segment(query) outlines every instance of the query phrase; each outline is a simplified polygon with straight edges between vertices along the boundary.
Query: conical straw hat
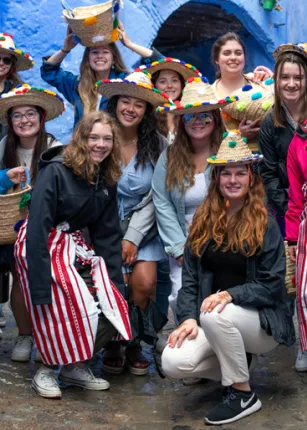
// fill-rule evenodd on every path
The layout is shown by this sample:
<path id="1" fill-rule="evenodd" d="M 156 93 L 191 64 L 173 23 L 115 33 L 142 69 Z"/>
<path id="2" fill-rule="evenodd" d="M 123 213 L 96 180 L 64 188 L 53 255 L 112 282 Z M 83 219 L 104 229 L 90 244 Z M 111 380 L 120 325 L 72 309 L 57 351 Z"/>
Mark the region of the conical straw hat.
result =
<path id="1" fill-rule="evenodd" d="M 306 61 L 307 59 L 307 43 L 302 43 L 298 44 L 286 43 L 288 44 L 283 44 L 277 47 L 273 53 L 273 54 L 275 61 L 276 61 L 281 54 L 286 52 L 290 52 L 302 55 L 305 59 Z"/>
<path id="2" fill-rule="evenodd" d="M 218 100 L 212 86 L 209 83 L 208 79 L 204 77 L 198 77 L 194 78 L 189 78 L 186 82 L 185 86 L 183 90 L 181 100 L 166 104 L 157 108 L 157 112 L 162 113 L 170 113 L 180 115 L 191 113 L 204 112 L 221 108 L 238 99 L 235 97 L 227 97 L 221 100 Z"/>
<path id="3" fill-rule="evenodd" d="M 170 102 L 169 96 L 165 93 L 155 88 L 154 87 L 151 81 L 151 75 L 147 72 L 133 72 L 124 79 L 100 80 L 95 84 L 100 94 L 109 99 L 117 95 L 133 97 L 146 101 L 156 107 L 160 104 Z"/>
<path id="4" fill-rule="evenodd" d="M 27 53 L 22 50 L 18 49 L 15 45 L 13 38 L 13 36 L 7 33 L 0 33 L 0 53 L 7 53 L 13 55 L 16 59 L 16 71 L 22 71 L 30 69 L 34 66 L 34 62 L 32 57 Z"/>
<path id="5" fill-rule="evenodd" d="M 208 162 L 213 165 L 220 166 L 231 164 L 247 164 L 259 161 L 264 157 L 259 154 L 253 154 L 249 148 L 247 144 L 246 138 L 242 137 L 238 130 L 232 130 L 223 134 L 223 140 L 221 144 L 218 152 L 216 156 L 212 156 L 207 159 Z"/>
<path id="6" fill-rule="evenodd" d="M 262 121 L 271 109 L 274 102 L 274 96 L 273 92 L 274 88 L 274 80 L 270 78 L 263 82 L 263 87 L 254 83 L 248 84 L 244 86 L 239 90 L 231 94 L 238 97 L 238 101 L 224 107 L 223 110 L 223 114 L 228 114 L 232 118 L 241 121 L 245 118 L 252 121 L 258 120 Z"/>
<path id="7" fill-rule="evenodd" d="M 161 70 L 172 70 L 176 72 L 182 76 L 185 81 L 192 77 L 201 77 L 202 75 L 196 67 L 190 64 L 178 59 L 167 57 L 161 59 L 145 65 L 142 65 L 134 71 L 142 71 L 146 70 L 152 75 L 157 72 Z"/>

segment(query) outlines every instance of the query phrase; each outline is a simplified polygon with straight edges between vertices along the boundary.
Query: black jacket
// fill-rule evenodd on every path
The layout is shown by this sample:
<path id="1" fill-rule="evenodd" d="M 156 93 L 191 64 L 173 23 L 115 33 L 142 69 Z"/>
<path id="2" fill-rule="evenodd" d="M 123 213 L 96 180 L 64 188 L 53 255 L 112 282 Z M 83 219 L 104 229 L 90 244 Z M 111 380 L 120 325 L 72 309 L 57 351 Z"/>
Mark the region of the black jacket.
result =
<path id="1" fill-rule="evenodd" d="M 71 169 L 62 164 L 63 160 L 61 154 L 64 148 L 60 146 L 49 149 L 42 154 L 39 166 L 40 170 L 36 182 L 31 201 L 26 240 L 26 247 L 31 297 L 34 305 L 48 304 L 52 302 L 51 295 L 51 268 L 50 257 L 47 245 L 48 237 L 50 230 L 65 221 L 69 224 L 69 233 L 87 226 L 96 255 L 103 257 L 106 263 L 110 277 L 119 290 L 124 294 L 124 286 L 121 268 L 122 264 L 121 251 L 121 233 L 119 225 L 117 202 L 117 185 L 106 185 L 102 180 L 93 185 L 79 177 L 75 176 Z"/>
<path id="2" fill-rule="evenodd" d="M 260 149 L 264 157 L 264 161 L 261 167 L 261 175 L 266 189 L 268 200 L 278 211 L 283 217 L 287 209 L 288 199 L 288 194 L 287 189 L 289 186 L 286 167 L 286 161 L 289 146 L 294 134 L 294 128 L 289 122 L 285 128 L 274 126 L 273 110 L 263 119 L 261 126 L 259 140 Z"/>
<path id="3" fill-rule="evenodd" d="M 232 297 L 235 305 L 257 308 L 259 312 L 261 327 L 279 343 L 291 345 L 295 342 L 295 335 L 291 312 L 288 305 L 284 279 L 286 266 L 283 240 L 278 226 L 274 219 L 269 217 L 268 227 L 264 237 L 264 248 L 262 254 L 247 258 L 247 264 L 246 283 L 227 290 Z M 213 273 L 205 269 L 201 260 L 209 242 L 202 247 L 200 258 L 193 254 L 190 247 L 185 248 L 182 275 L 182 287 L 179 291 L 177 305 L 177 316 L 179 323 L 191 318 L 198 320 L 202 301 L 211 294 L 213 279 Z"/>

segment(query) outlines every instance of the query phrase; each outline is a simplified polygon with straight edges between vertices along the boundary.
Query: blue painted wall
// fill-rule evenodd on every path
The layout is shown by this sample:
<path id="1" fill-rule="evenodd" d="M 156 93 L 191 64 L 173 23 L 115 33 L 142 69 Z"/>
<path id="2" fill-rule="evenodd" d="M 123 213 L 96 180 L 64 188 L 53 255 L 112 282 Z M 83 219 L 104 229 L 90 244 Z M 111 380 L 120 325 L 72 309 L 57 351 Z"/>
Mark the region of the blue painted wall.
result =
<path id="1" fill-rule="evenodd" d="M 260 4 L 260 0 L 193 0 L 202 3 L 209 3 L 219 5 L 228 13 L 236 15 L 250 35 L 247 41 L 249 56 L 247 71 L 251 70 L 258 64 L 272 64 L 271 54 L 275 46 L 288 40 L 294 41 L 307 40 L 307 22 L 304 18 L 305 14 L 305 0 L 282 0 L 283 10 L 280 12 L 274 11 L 270 13 L 264 12 Z M 31 53 L 35 61 L 34 71 L 22 73 L 23 79 L 31 84 L 47 86 L 40 78 L 39 68 L 41 63 L 41 57 L 52 53 L 61 47 L 66 31 L 66 26 L 62 19 L 62 9 L 59 0 L 0 0 L 0 17 L 1 31 L 14 34 L 16 45 Z M 125 0 L 121 16 L 126 30 L 133 40 L 145 46 L 151 46 L 157 35 L 160 28 L 168 17 L 189 0 Z M 213 77 L 212 71 L 209 66 L 209 57 L 210 45 L 206 44 L 185 52 L 174 52 L 170 54 L 192 62 L 201 69 L 203 73 Z M 73 112 L 70 105 L 62 117 L 51 122 L 47 127 L 57 138 L 66 143 L 69 138 L 73 122 Z M 77 74 L 83 51 L 82 47 L 78 46 L 67 57 L 63 64 L 63 68 Z M 138 56 L 121 46 L 121 50 L 127 66 L 131 68 L 139 61 Z M 92 4 L 96 0 L 67 0 L 72 7 Z"/>

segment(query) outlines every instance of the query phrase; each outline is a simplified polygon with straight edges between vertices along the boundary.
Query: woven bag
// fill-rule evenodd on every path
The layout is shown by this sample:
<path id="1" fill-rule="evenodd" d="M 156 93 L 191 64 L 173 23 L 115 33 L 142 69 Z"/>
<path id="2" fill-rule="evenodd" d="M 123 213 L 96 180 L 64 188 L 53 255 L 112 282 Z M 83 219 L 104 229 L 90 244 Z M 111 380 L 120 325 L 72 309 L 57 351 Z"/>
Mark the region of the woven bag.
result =
<path id="1" fill-rule="evenodd" d="M 28 184 L 23 189 L 23 190 L 10 193 L 4 195 L 0 195 L 0 220 L 1 224 L 0 235 L 0 245 L 6 245 L 15 243 L 17 234 L 14 229 L 14 227 L 18 221 L 23 220 L 26 218 L 28 212 L 27 207 L 23 208 L 20 208 L 21 198 L 26 194 L 30 192 L 31 188 Z"/>
<path id="2" fill-rule="evenodd" d="M 285 252 L 286 260 L 286 268 L 285 285 L 287 290 L 288 296 L 295 297 L 296 295 L 296 283 L 295 279 L 296 271 L 296 263 L 292 261 L 291 260 L 289 255 L 288 246 L 288 242 L 284 241 Z"/>

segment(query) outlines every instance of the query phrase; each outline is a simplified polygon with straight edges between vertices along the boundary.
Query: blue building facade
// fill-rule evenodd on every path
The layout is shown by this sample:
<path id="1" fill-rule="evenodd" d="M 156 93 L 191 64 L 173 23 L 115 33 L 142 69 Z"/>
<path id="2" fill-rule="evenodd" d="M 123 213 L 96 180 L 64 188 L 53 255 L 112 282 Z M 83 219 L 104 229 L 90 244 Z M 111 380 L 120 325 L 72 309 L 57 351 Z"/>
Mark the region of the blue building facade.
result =
<path id="1" fill-rule="evenodd" d="M 124 7 L 121 13 L 121 18 L 125 26 L 126 31 L 135 42 L 148 47 L 152 46 L 159 38 L 159 32 L 168 25 L 168 21 L 178 10 L 186 5 L 203 9 L 204 18 L 207 6 L 212 5 L 218 7 L 227 16 L 233 16 L 241 23 L 245 41 L 249 55 L 247 61 L 247 71 L 251 71 L 257 65 L 261 64 L 273 67 L 272 53 L 276 45 L 289 41 L 297 43 L 303 41 L 307 41 L 307 22 L 305 18 L 306 0 L 278 0 L 283 9 L 279 11 L 265 12 L 260 0 L 124 0 Z M 35 61 L 35 66 L 33 70 L 22 74 L 23 79 L 31 84 L 47 87 L 40 77 L 39 69 L 42 56 L 50 55 L 61 47 L 65 37 L 66 25 L 62 18 L 62 8 L 59 0 L 1 0 L 0 9 L 0 17 L 1 31 L 13 34 L 17 46 L 31 53 Z M 177 57 L 196 65 L 204 74 L 213 80 L 213 70 L 210 64 L 210 52 L 213 40 L 199 41 L 195 40 L 190 45 L 181 47 L 175 46 L 166 51 L 167 55 Z M 68 105 L 67 110 L 61 117 L 51 122 L 47 128 L 63 143 L 67 142 L 71 133 L 73 121 L 73 112 L 72 107 Z M 63 68 L 77 74 L 83 51 L 82 46 L 77 46 L 66 58 L 63 64 Z M 131 69 L 139 63 L 139 57 L 118 43 L 127 66 Z M 71 7 L 91 5 L 95 0 L 67 0 Z M 226 25 L 224 30 L 221 34 L 229 30 Z M 96 0 L 98 4 L 102 1 Z"/>

